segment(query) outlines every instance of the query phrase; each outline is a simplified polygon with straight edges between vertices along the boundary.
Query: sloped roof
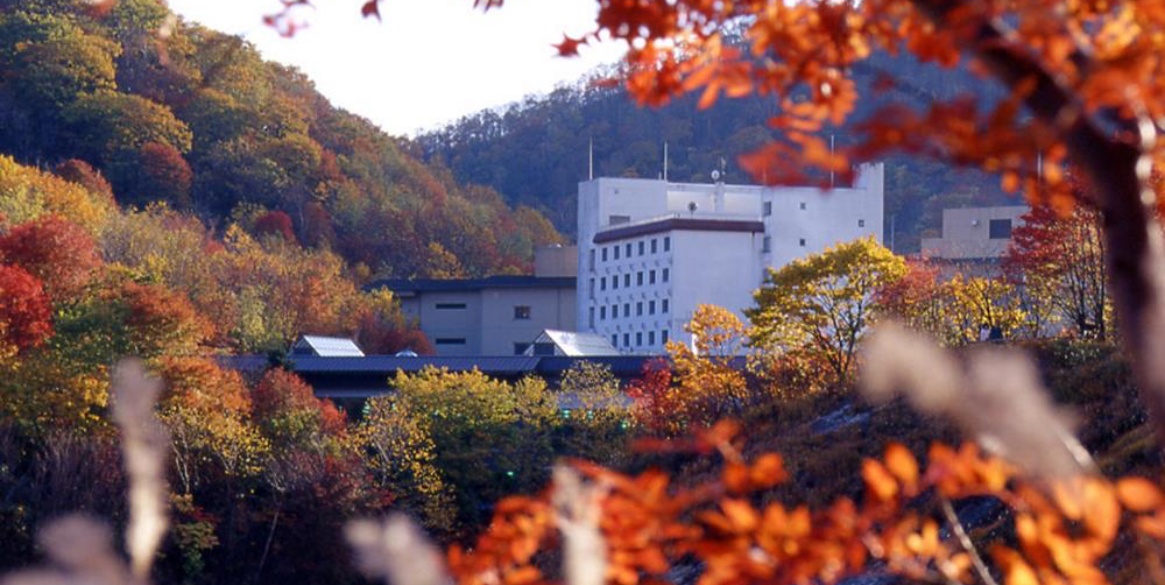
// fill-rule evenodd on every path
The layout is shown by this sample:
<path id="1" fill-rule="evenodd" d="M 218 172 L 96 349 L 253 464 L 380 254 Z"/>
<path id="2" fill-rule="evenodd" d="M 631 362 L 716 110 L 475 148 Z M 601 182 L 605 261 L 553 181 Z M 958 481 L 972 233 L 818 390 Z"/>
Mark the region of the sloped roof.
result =
<path id="1" fill-rule="evenodd" d="M 576 332 L 546 329 L 539 335 L 534 344 L 551 342 L 561 351 L 562 355 L 573 357 L 596 356 L 615 356 L 621 353 L 604 337 L 595 333 Z M 527 352 L 532 353 L 534 349 L 533 344 Z"/>
<path id="2" fill-rule="evenodd" d="M 292 347 L 292 353 L 298 355 L 312 355 L 322 357 L 365 357 L 364 353 L 354 341 L 348 338 L 307 335 L 302 335 Z"/>

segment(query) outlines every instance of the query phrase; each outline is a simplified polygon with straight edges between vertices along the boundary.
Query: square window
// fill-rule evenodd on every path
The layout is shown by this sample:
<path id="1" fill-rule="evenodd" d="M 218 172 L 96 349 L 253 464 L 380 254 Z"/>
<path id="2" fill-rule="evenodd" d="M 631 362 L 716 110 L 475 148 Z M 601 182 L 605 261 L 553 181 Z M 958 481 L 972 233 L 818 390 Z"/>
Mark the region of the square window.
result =
<path id="1" fill-rule="evenodd" d="M 606 277 L 601 277 L 600 280 L 600 290 L 604 292 L 607 288 L 607 281 Z"/>
<path id="2" fill-rule="evenodd" d="M 806 245 L 806 239 L 802 238 L 800 239 L 799 240 L 799 244 L 801 247 L 805 247 Z"/>
<path id="3" fill-rule="evenodd" d="M 599 319 L 602 320 L 606 320 L 606 315 L 607 311 L 606 306 L 601 306 L 600 308 L 599 315 Z"/>
<path id="4" fill-rule="evenodd" d="M 601 252 L 601 257 L 603 262 L 604 262 L 608 261 L 608 248 L 604 247 Z"/>
<path id="5" fill-rule="evenodd" d="M 667 268 L 663 268 L 662 271 L 662 281 L 665 282 L 669 282 L 670 270 Z"/>
<path id="6" fill-rule="evenodd" d="M 863 219 L 859 219 L 858 222 L 858 227 L 865 227 L 865 220 Z"/>
<path id="7" fill-rule="evenodd" d="M 663 299 L 661 302 L 661 312 L 664 313 L 668 313 L 669 311 L 669 299 Z"/>
<path id="8" fill-rule="evenodd" d="M 656 282 L 656 272 L 654 269 L 649 271 L 649 284 L 655 284 Z"/>
<path id="9" fill-rule="evenodd" d="M 617 319 L 619 314 L 619 305 L 615 304 L 611 306 L 611 311 L 612 317 L 613 319 Z"/>
<path id="10" fill-rule="evenodd" d="M 624 347 L 630 347 L 630 334 L 628 333 L 624 333 L 623 336 L 623 343 Z"/>
<path id="11" fill-rule="evenodd" d="M 762 253 L 771 253 L 771 236 L 764 236 L 762 243 Z"/>
<path id="12" fill-rule="evenodd" d="M 643 336 L 642 332 L 636 332 L 636 346 L 640 346 L 640 348 L 643 344 Z"/>
<path id="13" fill-rule="evenodd" d="M 655 344 L 655 331 L 654 330 L 648 332 L 648 345 L 650 345 L 654 346 Z"/>
<path id="14" fill-rule="evenodd" d="M 658 253 L 657 252 L 657 241 L 656 239 L 652 239 L 650 243 L 650 249 L 652 254 Z"/>
<path id="15" fill-rule="evenodd" d="M 516 342 L 513 344 L 514 350 L 514 355 L 522 355 L 530 348 L 531 344 L 528 342 Z"/>
<path id="16" fill-rule="evenodd" d="M 663 344 L 667 344 L 669 340 L 669 331 L 665 329 L 661 331 L 661 341 Z"/>
<path id="17" fill-rule="evenodd" d="M 648 306 L 648 311 L 649 315 L 654 315 L 656 311 L 656 303 L 654 300 L 650 300 Z"/>
<path id="18" fill-rule="evenodd" d="M 807 207 L 805 202 L 800 202 L 799 207 L 800 210 L 806 210 L 807 208 Z"/>
<path id="19" fill-rule="evenodd" d="M 614 246 L 614 260 L 618 260 L 620 257 L 620 247 L 618 246 Z"/>
<path id="20" fill-rule="evenodd" d="M 612 334 L 611 337 L 611 342 L 612 346 L 617 347 L 618 347 L 618 338 L 617 334 Z"/>
<path id="21" fill-rule="evenodd" d="M 618 289 L 619 287 L 619 279 L 617 275 L 612 277 L 611 281 L 611 285 L 612 289 Z"/>
<path id="22" fill-rule="evenodd" d="M 514 320 L 529 320 L 531 317 L 531 307 L 524 305 L 519 305 L 514 307 Z"/>
<path id="23" fill-rule="evenodd" d="M 636 315 L 638 316 L 642 316 L 643 314 L 643 310 L 644 306 L 642 301 L 638 302 L 637 301 L 636 311 Z"/>
<path id="24" fill-rule="evenodd" d="M 989 239 L 1006 239 L 1010 238 L 1012 227 L 1012 223 L 1010 219 L 989 220 Z"/>
<path id="25" fill-rule="evenodd" d="M 609 215 L 609 225 L 616 225 L 625 224 L 630 222 L 630 216 L 624 215 Z"/>
<path id="26" fill-rule="evenodd" d="M 631 285 L 631 275 L 632 274 L 628 273 L 624 275 L 624 287 L 628 289 Z"/>
<path id="27" fill-rule="evenodd" d="M 642 286 L 644 282 L 644 275 L 642 271 L 641 271 L 637 273 L 637 286 Z"/>
<path id="28" fill-rule="evenodd" d="M 766 201 L 763 204 L 762 216 L 772 216 L 772 201 Z"/>
<path id="29" fill-rule="evenodd" d="M 628 303 L 624 303 L 623 309 L 623 313 L 626 318 L 632 317 L 631 316 L 631 305 L 628 301 Z"/>
<path id="30" fill-rule="evenodd" d="M 642 257 L 645 253 L 645 242 L 641 241 L 639 242 L 638 243 L 638 255 Z"/>
<path id="31" fill-rule="evenodd" d="M 670 236 L 668 236 L 664 238 L 663 242 L 663 248 L 665 252 L 670 251 Z"/>
<path id="32" fill-rule="evenodd" d="M 631 243 L 627 243 L 626 245 L 625 243 L 625 254 L 628 259 L 632 256 L 632 247 Z"/>

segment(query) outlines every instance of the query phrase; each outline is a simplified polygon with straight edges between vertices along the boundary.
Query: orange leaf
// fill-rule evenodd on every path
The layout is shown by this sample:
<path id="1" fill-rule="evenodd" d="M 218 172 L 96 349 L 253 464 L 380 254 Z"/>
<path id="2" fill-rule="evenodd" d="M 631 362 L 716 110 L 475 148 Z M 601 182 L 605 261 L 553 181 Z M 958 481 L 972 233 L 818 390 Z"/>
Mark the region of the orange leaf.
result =
<path id="1" fill-rule="evenodd" d="M 1121 509 L 1111 484 L 1106 481 L 1091 477 L 1084 485 L 1084 502 L 1087 512 L 1084 517 L 1084 521 L 1092 533 L 1105 542 L 1111 542 L 1115 537 L 1120 523 Z"/>
<path id="2" fill-rule="evenodd" d="M 911 488 L 916 484 L 919 474 L 919 470 L 917 462 L 912 453 L 904 446 L 898 443 L 892 443 L 887 447 L 885 457 L 886 465 L 891 473 L 906 486 Z"/>
<path id="3" fill-rule="evenodd" d="M 722 473 L 722 479 L 727 490 L 734 494 L 741 494 L 749 491 L 749 470 L 744 464 L 733 462 L 729 462 Z"/>
<path id="4" fill-rule="evenodd" d="M 1162 503 L 1162 495 L 1160 489 L 1150 481 L 1144 478 L 1136 477 L 1130 477 L 1119 480 L 1117 484 L 1117 494 L 1123 506 L 1127 509 L 1134 512 L 1146 512 L 1160 507 Z"/>
<path id="5" fill-rule="evenodd" d="M 773 453 L 768 453 L 760 457 L 754 463 L 749 473 L 749 480 L 755 486 L 763 489 L 772 487 L 781 483 L 787 478 L 787 474 L 783 466 L 783 460 L 780 455 Z"/>
<path id="6" fill-rule="evenodd" d="M 867 459 L 863 461 L 862 472 L 862 476 L 870 492 L 880 501 L 888 501 L 897 495 L 899 487 L 897 482 L 894 477 L 890 474 L 882 464 L 874 460 Z"/>
<path id="7" fill-rule="evenodd" d="M 717 101 L 721 85 L 719 81 L 714 80 L 707 84 L 698 102 L 697 107 L 698 109 L 703 110 L 707 109 L 713 105 Z"/>
<path id="8" fill-rule="evenodd" d="M 504 585 L 527 585 L 538 581 L 541 577 L 541 573 L 537 568 L 530 566 L 523 566 L 505 574 L 503 581 Z"/>

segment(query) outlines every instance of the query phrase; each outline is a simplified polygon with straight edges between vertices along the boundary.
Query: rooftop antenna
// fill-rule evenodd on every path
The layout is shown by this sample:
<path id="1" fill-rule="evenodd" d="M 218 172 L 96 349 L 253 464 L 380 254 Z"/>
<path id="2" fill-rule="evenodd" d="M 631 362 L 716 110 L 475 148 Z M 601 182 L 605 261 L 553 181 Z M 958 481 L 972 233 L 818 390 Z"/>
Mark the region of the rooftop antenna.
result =
<path id="1" fill-rule="evenodd" d="M 663 180 L 666 182 L 668 179 L 668 144 L 666 140 L 664 144 L 663 157 Z"/>
<path id="2" fill-rule="evenodd" d="M 830 188 L 833 189 L 835 185 L 835 173 L 833 169 L 834 153 L 835 141 L 835 135 L 831 133 L 830 138 Z"/>
<path id="3" fill-rule="evenodd" d="M 593 150 L 593 137 L 589 140 L 588 155 L 588 180 L 594 180 Z"/>

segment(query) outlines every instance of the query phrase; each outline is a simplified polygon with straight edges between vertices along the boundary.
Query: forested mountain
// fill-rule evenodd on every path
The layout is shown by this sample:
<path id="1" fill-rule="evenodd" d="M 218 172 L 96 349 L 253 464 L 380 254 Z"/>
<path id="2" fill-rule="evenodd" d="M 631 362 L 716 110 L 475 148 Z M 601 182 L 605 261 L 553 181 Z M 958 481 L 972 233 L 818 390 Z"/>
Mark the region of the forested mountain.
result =
<path id="1" fill-rule="evenodd" d="M 685 96 L 660 109 L 638 107 L 620 87 L 598 82 L 616 73 L 603 70 L 589 80 L 495 110 L 483 111 L 415 139 L 427 160 L 447 165 L 459 181 L 492 186 L 512 203 L 534 207 L 546 213 L 563 233 L 574 233 L 576 183 L 587 178 L 589 146 L 593 143 L 595 175 L 657 178 L 662 173 L 663 143 L 668 143 L 669 180 L 710 182 L 709 173 L 726 161 L 728 182 L 754 182 L 736 163 L 738 156 L 754 150 L 775 136 L 764 124 L 774 111 L 773 100 L 753 95 L 739 99 L 722 98 L 708 110 L 697 109 L 698 95 Z M 941 208 L 969 204 L 989 204 L 1016 201 L 1001 194 L 997 179 L 980 173 L 955 169 L 903 154 L 886 160 L 887 239 L 893 215 L 896 250 L 916 251 L 922 231 L 939 228 Z M 882 55 L 856 73 L 861 95 L 879 97 L 858 103 L 854 124 L 830 130 L 838 146 L 853 141 L 862 121 L 888 100 L 916 107 L 966 93 L 984 104 L 1003 94 L 966 70 L 947 70 L 921 64 L 911 57 Z"/>
<path id="2" fill-rule="evenodd" d="M 110 183 L 118 204 L 141 206 L 156 200 L 195 214 L 219 232 L 233 222 L 255 235 L 274 224 L 258 220 L 276 212 L 275 224 L 291 222 L 290 235 L 302 246 L 335 250 L 347 261 L 384 276 L 453 276 L 526 271 L 535 245 L 558 242 L 560 237 L 544 217 L 529 208 L 510 209 L 492 189 L 460 186 L 449 173 L 422 163 L 366 120 L 332 107 L 299 71 L 263 61 L 254 48 L 238 39 L 175 20 L 161 0 L 128 0 L 98 4 L 60 0 L 0 0 L 0 151 L 20 162 L 48 168 L 73 158 L 90 164 Z"/>

